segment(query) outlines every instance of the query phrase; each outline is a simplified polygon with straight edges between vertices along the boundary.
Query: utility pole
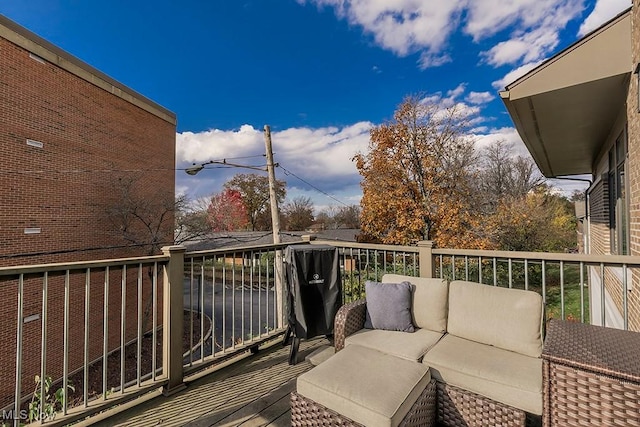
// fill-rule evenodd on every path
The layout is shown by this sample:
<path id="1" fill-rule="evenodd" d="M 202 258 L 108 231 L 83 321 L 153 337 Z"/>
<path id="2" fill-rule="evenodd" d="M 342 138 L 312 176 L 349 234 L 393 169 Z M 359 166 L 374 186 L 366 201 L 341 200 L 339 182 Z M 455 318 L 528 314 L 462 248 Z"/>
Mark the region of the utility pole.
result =
<path id="1" fill-rule="evenodd" d="M 280 233 L 280 222 L 275 185 L 275 178 L 273 154 L 270 127 L 269 125 L 264 125 L 264 134 L 266 150 L 267 165 L 272 223 L 273 241 L 274 245 L 281 244 Z M 284 318 L 284 296 L 283 259 L 281 249 L 275 249 L 275 282 L 276 302 L 278 317 L 277 316 L 278 328 L 283 328 L 285 323 Z"/>
<path id="2" fill-rule="evenodd" d="M 275 166 L 273 158 L 273 152 L 272 147 L 271 134 L 269 125 L 264 125 L 264 134 L 266 150 L 267 166 L 268 178 L 269 184 L 270 204 L 272 221 L 273 243 L 277 244 L 281 243 L 280 234 L 280 228 L 279 209 L 278 211 L 275 183 L 275 174 L 274 170 Z"/>

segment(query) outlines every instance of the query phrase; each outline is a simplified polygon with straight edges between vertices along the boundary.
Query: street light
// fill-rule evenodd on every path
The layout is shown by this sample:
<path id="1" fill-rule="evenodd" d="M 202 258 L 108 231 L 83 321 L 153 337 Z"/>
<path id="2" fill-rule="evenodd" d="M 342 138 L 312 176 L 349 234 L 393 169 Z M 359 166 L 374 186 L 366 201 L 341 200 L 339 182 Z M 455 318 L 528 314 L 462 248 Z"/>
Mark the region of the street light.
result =
<path id="1" fill-rule="evenodd" d="M 215 160 L 208 161 L 200 164 L 193 163 L 193 166 L 184 169 L 187 174 L 192 176 L 195 175 L 205 168 L 206 165 L 213 164 L 218 164 L 230 167 L 237 167 L 250 169 L 255 170 L 263 171 L 267 171 L 267 167 L 262 167 L 245 165 L 241 165 L 233 163 L 227 162 L 225 158 L 221 161 Z"/>

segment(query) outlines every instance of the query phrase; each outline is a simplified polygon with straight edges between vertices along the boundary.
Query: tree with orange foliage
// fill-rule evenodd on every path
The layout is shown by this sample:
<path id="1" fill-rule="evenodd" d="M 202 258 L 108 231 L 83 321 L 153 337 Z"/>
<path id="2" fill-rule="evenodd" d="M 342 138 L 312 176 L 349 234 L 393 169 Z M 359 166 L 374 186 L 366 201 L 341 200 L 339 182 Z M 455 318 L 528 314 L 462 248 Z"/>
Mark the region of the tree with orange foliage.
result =
<path id="1" fill-rule="evenodd" d="M 473 190 L 474 168 L 477 159 L 473 141 L 467 136 L 468 124 L 468 113 L 459 105 L 445 105 L 415 96 L 408 96 L 398 107 L 391 122 L 378 126 L 371 130 L 369 149 L 368 153 L 358 153 L 354 158 L 359 172 L 363 178 L 361 184 L 363 190 L 361 224 L 363 234 L 381 242 L 393 244 L 409 244 L 419 240 L 434 240 L 438 247 L 487 248 L 490 240 L 480 232 L 479 219 L 472 211 L 470 194 Z"/>

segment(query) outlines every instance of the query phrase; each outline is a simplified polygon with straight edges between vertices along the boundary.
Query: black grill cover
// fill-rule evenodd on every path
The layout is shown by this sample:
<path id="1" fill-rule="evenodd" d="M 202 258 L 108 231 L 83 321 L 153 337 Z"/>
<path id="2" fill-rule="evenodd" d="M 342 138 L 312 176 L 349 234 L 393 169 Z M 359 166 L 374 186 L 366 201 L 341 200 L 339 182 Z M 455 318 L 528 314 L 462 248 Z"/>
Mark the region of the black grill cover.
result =
<path id="1" fill-rule="evenodd" d="M 321 335 L 333 335 L 334 317 L 341 304 L 341 284 L 338 248 L 326 245 L 305 245 L 288 246 L 285 251 L 285 273 L 289 293 L 288 320 L 291 329 L 297 338 L 310 338 Z"/>

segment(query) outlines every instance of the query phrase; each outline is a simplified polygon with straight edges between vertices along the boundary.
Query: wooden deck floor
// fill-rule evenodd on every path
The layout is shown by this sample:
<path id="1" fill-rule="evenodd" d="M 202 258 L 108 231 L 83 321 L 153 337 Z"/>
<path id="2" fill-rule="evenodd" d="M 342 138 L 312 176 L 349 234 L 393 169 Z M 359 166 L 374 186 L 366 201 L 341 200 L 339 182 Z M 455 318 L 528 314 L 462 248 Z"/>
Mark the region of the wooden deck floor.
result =
<path id="1" fill-rule="evenodd" d="M 283 348 L 279 343 L 218 371 L 195 380 L 183 391 L 169 397 L 161 395 L 118 414 L 94 424 L 98 426 L 239 426 L 247 427 L 260 426 L 290 426 L 289 393 L 295 389 L 295 381 L 298 375 L 312 368 L 310 362 L 304 361 L 304 357 L 324 345 L 328 345 L 328 341 L 323 338 L 301 342 L 298 358 L 299 362 L 295 365 L 288 365 L 288 356 L 289 348 Z"/>

